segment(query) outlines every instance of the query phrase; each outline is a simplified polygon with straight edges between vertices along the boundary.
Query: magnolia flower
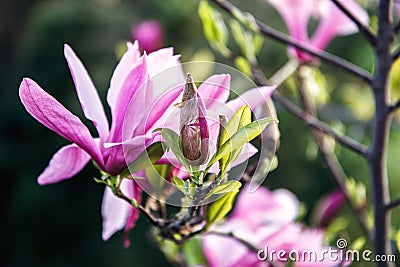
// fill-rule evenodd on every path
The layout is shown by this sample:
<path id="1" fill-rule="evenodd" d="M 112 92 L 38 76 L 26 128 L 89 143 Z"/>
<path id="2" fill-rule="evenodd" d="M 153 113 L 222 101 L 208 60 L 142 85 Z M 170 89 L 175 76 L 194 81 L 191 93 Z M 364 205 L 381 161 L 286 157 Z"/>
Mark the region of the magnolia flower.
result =
<path id="1" fill-rule="evenodd" d="M 98 137 L 94 138 L 82 121 L 46 92 L 34 81 L 28 78 L 24 78 L 20 86 L 19 92 L 22 103 L 30 114 L 44 125 L 72 143 L 61 148 L 53 157 L 48 166 L 38 177 L 38 183 L 42 185 L 54 183 L 73 177 L 77 173 L 92 159 L 100 170 L 110 175 L 119 175 L 127 166 L 127 162 L 131 162 L 153 142 L 157 134 L 153 133 L 154 128 L 158 127 L 158 120 L 167 108 L 171 106 L 181 91 L 176 85 L 182 83 L 183 78 L 181 71 L 169 72 L 169 83 L 162 86 L 156 86 L 148 79 L 163 71 L 179 64 L 179 56 L 174 56 L 172 48 L 162 49 L 148 55 L 141 56 L 137 41 L 133 44 L 128 43 L 128 49 L 117 66 L 112 77 L 107 97 L 107 101 L 110 107 L 112 116 L 112 122 L 110 128 L 102 104 L 97 92 L 84 66 L 69 46 L 65 45 L 64 54 L 69 66 L 75 85 L 78 97 L 83 109 L 85 117 L 93 122 L 98 132 Z M 102 208 L 103 220 L 103 239 L 107 240 L 116 229 L 120 229 L 124 226 L 130 228 L 137 217 L 137 211 L 122 201 L 117 201 L 107 187 L 105 194 Z M 139 190 L 133 181 L 124 181 L 121 186 L 128 196 L 139 199 Z M 166 87 L 172 88 L 166 96 L 160 101 Z M 150 112 L 149 108 L 158 100 L 157 109 Z M 122 215 L 124 222 L 120 222 L 121 217 L 114 216 L 116 213 L 121 214 L 119 210 L 123 210 Z"/>
<path id="2" fill-rule="evenodd" d="M 288 253 L 292 250 L 296 250 L 301 254 L 302 251 L 315 251 L 319 256 L 326 247 L 323 246 L 323 231 L 316 229 L 304 229 L 302 225 L 294 223 L 299 207 L 299 203 L 296 197 L 289 191 L 282 189 L 276 190 L 272 192 L 263 187 L 252 193 L 249 192 L 249 187 L 244 187 L 239 195 L 234 209 L 231 215 L 224 224 L 212 226 L 210 233 L 203 235 L 203 250 L 210 267 L 255 266 L 268 266 L 267 261 L 273 261 L 274 266 L 285 266 L 286 262 L 280 262 L 275 259 L 266 259 L 264 263 L 262 255 L 250 250 L 246 245 L 228 236 L 221 236 L 212 232 L 227 233 L 232 233 L 239 238 L 247 241 L 260 249 L 265 251 L 266 246 L 269 251 L 273 250 L 277 251 L 282 250 Z M 296 262 L 294 266 L 337 266 L 337 262 L 333 262 L 328 259 L 324 261 L 309 262 L 301 261 Z"/>
<path id="3" fill-rule="evenodd" d="M 335 217 L 338 213 L 345 202 L 346 198 L 342 190 L 338 189 L 328 194 L 319 201 L 312 214 L 312 220 L 314 224 L 320 227 L 325 227 L 329 225 L 329 224 Z"/>
<path id="4" fill-rule="evenodd" d="M 355 34 L 358 30 L 356 24 L 343 13 L 332 1 L 328 0 L 267 0 L 281 15 L 288 29 L 289 34 L 294 38 L 310 44 L 319 49 L 324 49 L 331 40 L 337 36 Z M 353 0 L 340 0 L 339 2 L 357 18 L 363 25 L 368 25 L 369 21 L 369 17 L 367 12 Z M 308 20 L 316 14 L 319 18 L 319 23 L 310 41 L 308 35 Z M 289 49 L 290 53 L 303 63 L 311 60 L 309 55 L 296 49 Z"/>
<path id="5" fill-rule="evenodd" d="M 145 20 L 134 26 L 131 30 L 131 34 L 133 39 L 139 41 L 141 49 L 145 50 L 149 53 L 155 51 L 163 46 L 164 41 L 163 40 L 163 28 L 159 21 L 155 20 Z"/>

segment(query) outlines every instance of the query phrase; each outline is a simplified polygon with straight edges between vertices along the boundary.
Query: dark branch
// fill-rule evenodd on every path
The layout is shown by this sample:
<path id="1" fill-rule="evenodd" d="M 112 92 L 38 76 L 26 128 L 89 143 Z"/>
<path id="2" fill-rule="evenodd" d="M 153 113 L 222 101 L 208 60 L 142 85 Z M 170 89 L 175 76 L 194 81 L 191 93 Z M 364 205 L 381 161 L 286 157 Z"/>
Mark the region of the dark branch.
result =
<path id="1" fill-rule="evenodd" d="M 400 206 L 400 198 L 399 198 L 395 200 L 394 200 L 385 206 L 386 210 L 389 210 L 397 207 Z"/>
<path id="2" fill-rule="evenodd" d="M 337 132 L 328 125 L 318 119 L 314 116 L 300 108 L 288 99 L 279 93 L 280 92 L 275 91 L 271 97 L 274 101 L 283 107 L 290 112 L 309 126 L 322 132 L 332 137 L 340 143 L 351 150 L 364 157 L 368 157 L 368 148 L 348 136 Z M 260 69 L 258 65 L 254 64 L 250 67 L 252 67 L 252 75 L 256 82 L 263 86 L 269 85 L 269 83 Z"/>
<path id="3" fill-rule="evenodd" d="M 392 61 L 396 61 L 400 56 L 400 47 L 396 49 L 392 56 Z"/>
<path id="4" fill-rule="evenodd" d="M 398 101 L 394 104 L 389 107 L 389 112 L 391 113 L 397 111 L 400 107 L 400 100 Z"/>
<path id="5" fill-rule="evenodd" d="M 259 32 L 266 37 L 271 38 L 285 44 L 290 45 L 298 49 L 308 53 L 326 62 L 336 66 L 352 74 L 369 83 L 371 82 L 372 78 L 370 73 L 347 61 L 334 55 L 328 53 L 316 48 L 309 44 L 298 40 L 282 33 L 272 28 L 258 20 L 255 20 L 255 25 L 256 29 L 251 29 L 257 32 Z M 235 15 L 239 10 L 229 2 L 224 0 L 210 0 L 213 2 L 231 15 L 235 17 Z"/>
<path id="6" fill-rule="evenodd" d="M 361 23 L 358 18 L 357 18 L 345 7 L 337 0 L 331 0 L 345 15 L 355 23 L 360 31 L 367 39 L 371 44 L 373 46 L 375 46 L 376 42 L 376 36 L 369 27 Z"/>
<path id="7" fill-rule="evenodd" d="M 368 149 L 366 147 L 355 140 L 345 135 L 338 133 L 328 125 L 309 114 L 303 110 L 287 99 L 279 93 L 275 91 L 272 96 L 272 98 L 275 102 L 279 104 L 289 111 L 298 118 L 304 122 L 308 125 L 332 137 L 340 143 L 351 150 L 364 157 L 367 157 L 368 153 Z"/>

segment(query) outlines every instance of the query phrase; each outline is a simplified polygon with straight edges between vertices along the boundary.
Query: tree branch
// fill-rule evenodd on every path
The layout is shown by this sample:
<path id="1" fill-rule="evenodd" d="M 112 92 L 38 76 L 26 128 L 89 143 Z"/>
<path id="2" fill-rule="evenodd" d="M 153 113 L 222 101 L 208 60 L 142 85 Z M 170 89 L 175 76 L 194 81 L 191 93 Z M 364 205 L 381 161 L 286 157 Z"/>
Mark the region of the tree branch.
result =
<path id="1" fill-rule="evenodd" d="M 390 106 L 389 107 L 389 112 L 392 113 L 396 111 L 400 108 L 400 100 L 397 101 L 397 102 Z"/>
<path id="2" fill-rule="evenodd" d="M 371 237 L 369 228 L 367 222 L 367 216 L 365 210 L 359 207 L 357 207 L 351 198 L 347 189 L 346 184 L 347 176 L 344 171 L 334 152 L 334 146 L 329 145 L 324 135 L 320 131 L 316 129 L 312 129 L 311 133 L 318 147 L 322 154 L 326 164 L 337 185 L 343 193 L 350 207 L 356 215 L 360 225 L 363 231 L 369 240 Z M 303 78 L 300 69 L 299 74 L 299 92 L 302 103 L 305 111 L 311 115 L 317 118 L 317 114 L 314 103 L 313 103 L 307 90 L 304 86 Z"/>
<path id="3" fill-rule="evenodd" d="M 375 106 L 375 114 L 372 129 L 373 129 L 370 149 L 368 155 L 368 164 L 370 175 L 370 184 L 374 215 L 374 227 L 373 246 L 375 255 L 388 255 L 392 254 L 389 236 L 390 228 L 390 214 L 386 208 L 386 203 L 390 202 L 389 195 L 387 168 L 387 160 L 386 162 L 390 122 L 390 110 L 388 106 L 389 90 L 388 81 L 392 63 L 392 59 L 391 50 L 394 37 L 391 12 L 392 1 L 384 0 L 380 0 L 378 8 L 378 40 L 375 49 L 377 60 L 376 71 L 372 83 L 372 90 L 374 94 Z M 377 262 L 375 266 L 384 267 L 393 266 L 393 264 L 386 262 Z"/>
<path id="4" fill-rule="evenodd" d="M 342 5 L 342 3 L 337 0 L 331 0 L 345 15 L 355 23 L 360 31 L 366 38 L 371 44 L 373 46 L 375 46 L 376 42 L 376 36 L 369 27 L 361 23 L 358 18 L 355 17 L 346 7 Z"/>
<path id="5" fill-rule="evenodd" d="M 368 153 L 368 148 L 348 136 L 337 132 L 328 125 L 318 119 L 309 113 L 300 108 L 295 104 L 275 90 L 271 97 L 274 101 L 283 107 L 305 123 L 309 126 L 322 132 L 332 137 L 340 143 L 349 149 L 362 156 L 363 157 L 367 157 Z M 252 64 L 252 73 L 253 77 L 257 83 L 263 86 L 267 86 L 271 83 L 267 80 L 257 64 Z M 275 83 L 276 81 L 279 86 L 283 81 L 281 80 L 277 81 L 273 78 Z M 278 78 L 282 80 L 282 77 Z M 284 77 L 285 80 L 288 77 Z"/>
<path id="6" fill-rule="evenodd" d="M 392 57 L 392 61 L 396 61 L 400 56 L 400 47 L 396 49 L 393 53 Z"/>
<path id="7" fill-rule="evenodd" d="M 258 20 L 255 20 L 255 25 L 249 29 L 260 33 L 266 37 L 271 38 L 282 43 L 292 46 L 298 49 L 308 53 L 326 62 L 336 66 L 344 70 L 369 83 L 371 82 L 372 78 L 370 73 L 347 61 L 343 59 L 319 49 L 317 49 L 311 45 L 302 41 L 300 41 L 290 36 L 284 34 L 272 28 Z M 209 0 L 217 4 L 221 8 L 240 21 L 240 18 L 236 17 L 238 13 L 242 13 L 239 9 L 227 1 L 223 0 Z"/>
<path id="8" fill-rule="evenodd" d="M 397 207 L 400 206 L 400 198 L 399 198 L 395 200 L 394 200 L 385 206 L 385 209 L 388 211 L 389 210 Z"/>

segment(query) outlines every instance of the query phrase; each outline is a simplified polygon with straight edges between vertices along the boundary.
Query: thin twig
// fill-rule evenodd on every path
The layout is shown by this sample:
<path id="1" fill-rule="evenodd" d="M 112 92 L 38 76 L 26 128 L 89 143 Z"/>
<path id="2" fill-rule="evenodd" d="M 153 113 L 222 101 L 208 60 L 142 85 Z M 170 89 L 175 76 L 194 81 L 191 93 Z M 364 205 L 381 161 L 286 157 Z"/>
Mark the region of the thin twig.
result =
<path id="1" fill-rule="evenodd" d="M 356 215 L 360 225 L 362 229 L 366 236 L 370 239 L 370 231 L 367 222 L 367 216 L 365 210 L 356 206 L 351 197 L 346 187 L 347 176 L 344 171 L 334 152 L 334 147 L 329 145 L 323 134 L 319 130 L 313 129 L 311 133 L 318 147 L 321 152 L 330 172 L 339 188 L 343 193 L 350 207 Z M 317 119 L 317 113 L 315 107 L 312 102 L 305 86 L 301 72 L 299 72 L 299 84 L 298 89 L 303 106 L 304 110 L 311 115 L 315 116 Z"/>
<path id="2" fill-rule="evenodd" d="M 306 112 L 288 99 L 284 96 L 275 90 L 271 97 L 274 101 L 283 107 L 290 112 L 309 126 L 318 130 L 332 137 L 340 143 L 351 150 L 363 157 L 368 157 L 368 148 L 367 148 L 359 142 L 344 134 L 339 133 L 332 128 L 328 125 L 312 115 Z M 252 64 L 252 69 L 253 77 L 256 82 L 263 86 L 269 85 L 270 83 L 265 77 L 263 73 L 257 64 Z M 279 79 L 278 84 L 282 83 L 283 81 Z"/>
<path id="3" fill-rule="evenodd" d="M 309 44 L 282 33 L 272 28 L 258 20 L 255 20 L 255 26 L 249 28 L 255 32 L 259 32 L 266 37 L 271 38 L 282 43 L 293 46 L 294 47 L 310 54 L 342 69 L 369 83 L 370 83 L 372 79 L 372 75 L 368 72 L 349 62 L 343 59 L 316 48 Z M 210 0 L 234 17 L 237 13 L 241 11 L 233 5 L 227 1 L 223 0 Z"/>
<path id="4" fill-rule="evenodd" d="M 369 27 L 365 25 L 349 11 L 346 7 L 342 5 L 342 3 L 337 0 L 331 0 L 345 15 L 355 23 L 360 31 L 367 39 L 371 44 L 373 47 L 376 43 L 376 36 Z"/>
<path id="5" fill-rule="evenodd" d="M 392 57 L 392 61 L 396 61 L 400 56 L 400 47 L 396 49 L 393 53 L 391 59 Z"/>
<path id="6" fill-rule="evenodd" d="M 389 107 L 389 112 L 391 113 L 397 111 L 400 107 L 400 100 L 398 101 Z"/>
<path id="7" fill-rule="evenodd" d="M 308 125 L 332 137 L 340 143 L 351 150 L 355 152 L 363 157 L 367 157 L 368 153 L 368 149 L 366 147 L 355 140 L 343 134 L 339 133 L 329 126 L 303 110 L 279 93 L 275 91 L 272 96 L 272 99 Z"/>
<path id="8" fill-rule="evenodd" d="M 385 209 L 388 210 L 395 208 L 399 206 L 400 206 L 400 198 L 397 198 L 399 199 L 394 200 L 385 206 Z"/>

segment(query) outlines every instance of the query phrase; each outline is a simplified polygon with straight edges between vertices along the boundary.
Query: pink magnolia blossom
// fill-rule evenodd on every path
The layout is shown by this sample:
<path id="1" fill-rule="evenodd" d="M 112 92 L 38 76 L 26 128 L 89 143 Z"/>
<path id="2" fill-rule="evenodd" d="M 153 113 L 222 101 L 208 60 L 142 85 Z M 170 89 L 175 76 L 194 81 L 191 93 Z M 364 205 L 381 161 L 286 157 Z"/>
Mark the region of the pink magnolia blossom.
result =
<path id="1" fill-rule="evenodd" d="M 205 113 L 202 106 L 200 114 L 206 118 L 209 132 L 209 152 L 212 156 L 216 151 L 216 144 L 212 140 L 217 140 L 219 132 L 219 115 L 226 115 L 228 119 L 243 105 L 248 105 L 253 109 L 265 103 L 275 88 L 274 86 L 253 88 L 232 100 L 228 101 L 230 90 L 230 75 L 225 74 L 214 75 L 205 80 L 199 87 L 196 94 L 201 104 L 205 106 Z M 129 217 L 132 209 L 129 205 L 113 196 L 109 190 L 105 195 L 103 201 L 104 215 L 109 209 L 110 215 L 106 217 L 109 218 L 103 225 L 103 237 L 108 238 L 117 231 L 125 227 L 129 221 Z M 158 127 L 172 129 L 178 134 L 180 133 L 180 108 L 172 107 L 167 109 L 158 121 Z M 170 164 L 175 165 L 167 179 L 169 179 L 175 176 L 184 179 L 189 176 L 188 172 L 172 153 L 172 151 L 168 151 L 164 155 L 158 162 L 160 164 Z M 258 150 L 248 142 L 238 156 L 232 163 L 232 167 L 237 165 L 243 162 L 255 154 Z M 146 180 L 138 180 L 139 185 L 151 194 L 151 189 Z M 213 165 L 210 172 L 218 172 L 218 163 Z M 178 104 L 182 99 L 182 94 L 175 100 Z M 153 107 L 157 107 L 157 101 Z M 184 87 L 181 87 L 182 92 Z"/>
<path id="2" fill-rule="evenodd" d="M 358 29 L 354 22 L 350 19 L 330 0 L 267 0 L 279 13 L 282 17 L 288 29 L 289 34 L 294 38 L 309 44 L 319 49 L 324 49 L 332 39 L 337 36 L 348 35 L 358 32 Z M 357 18 L 363 25 L 368 25 L 369 21 L 368 13 L 354 0 L 340 0 L 339 2 Z M 312 37 L 308 37 L 308 22 L 311 17 L 316 15 L 319 19 L 319 24 Z M 309 55 L 296 49 L 289 49 L 291 55 L 295 57 L 301 62 L 306 62 L 312 59 Z"/>
<path id="3" fill-rule="evenodd" d="M 269 266 L 268 261 L 272 261 L 275 266 L 285 266 L 286 262 L 279 261 L 278 259 L 266 259 L 266 261 L 262 261 L 257 257 L 257 253 L 249 250 L 247 246 L 240 242 L 230 237 L 214 234 L 211 232 L 232 233 L 239 238 L 249 242 L 261 250 L 273 250 L 277 251 L 281 250 L 288 254 L 291 250 L 296 250 L 301 254 L 302 251 L 314 251 L 318 254 L 327 248 L 323 244 L 323 232 L 318 229 L 305 229 L 301 224 L 293 223 L 299 208 L 299 203 L 296 197 L 289 191 L 282 189 L 276 190 L 272 192 L 263 187 L 252 193 L 249 192 L 249 187 L 244 187 L 239 195 L 234 209 L 231 215 L 224 224 L 213 226 L 210 233 L 203 236 L 203 249 L 207 260 L 210 267 L 257 266 Z M 294 266 L 300 267 L 311 266 L 337 266 L 337 262 L 327 260 L 313 262 L 301 261 L 297 261 Z"/>
<path id="4" fill-rule="evenodd" d="M 153 142 L 156 135 L 152 131 L 158 127 L 158 120 L 177 98 L 181 91 L 176 85 L 181 83 L 184 78 L 178 70 L 175 76 L 169 73 L 169 83 L 162 86 L 155 86 L 149 79 L 164 70 L 179 64 L 179 56 L 174 56 L 172 48 L 165 48 L 141 57 L 137 41 L 133 44 L 128 43 L 128 49 L 113 73 L 107 97 L 107 101 L 110 107 L 112 116 L 112 122 L 110 127 L 96 89 L 84 66 L 69 46 L 65 45 L 64 54 L 69 66 L 75 85 L 78 97 L 83 109 L 85 117 L 93 122 L 98 132 L 98 137 L 94 138 L 82 121 L 46 92 L 34 81 L 28 78 L 24 78 L 20 86 L 19 92 L 22 103 L 30 114 L 44 125 L 72 143 L 61 148 L 53 157 L 48 166 L 38 177 L 38 183 L 42 185 L 54 183 L 73 177 L 92 159 L 101 170 L 110 175 L 119 175 L 127 166 L 127 162 L 131 162 Z M 104 197 L 102 209 L 103 219 L 103 239 L 107 240 L 116 229 L 120 229 L 124 226 L 129 230 L 133 225 L 138 215 L 136 210 L 114 197 L 107 187 Z M 133 181 L 124 181 L 121 186 L 128 196 L 139 200 L 140 190 Z M 167 93 L 160 102 L 160 97 L 167 87 L 174 88 Z M 158 100 L 157 109 L 149 111 L 149 108 Z M 120 222 L 123 217 L 124 223 Z"/>
<path id="5" fill-rule="evenodd" d="M 320 227 L 326 227 L 338 213 L 345 202 L 346 198 L 342 190 L 338 189 L 332 192 L 331 192 L 321 199 L 317 205 L 313 212 L 312 219 L 315 224 Z"/>
<path id="6" fill-rule="evenodd" d="M 138 41 L 140 44 L 140 48 L 150 53 L 159 49 L 162 47 L 164 42 L 163 37 L 164 33 L 163 28 L 160 22 L 156 20 L 145 20 L 132 27 L 131 34 L 133 39 Z"/>

